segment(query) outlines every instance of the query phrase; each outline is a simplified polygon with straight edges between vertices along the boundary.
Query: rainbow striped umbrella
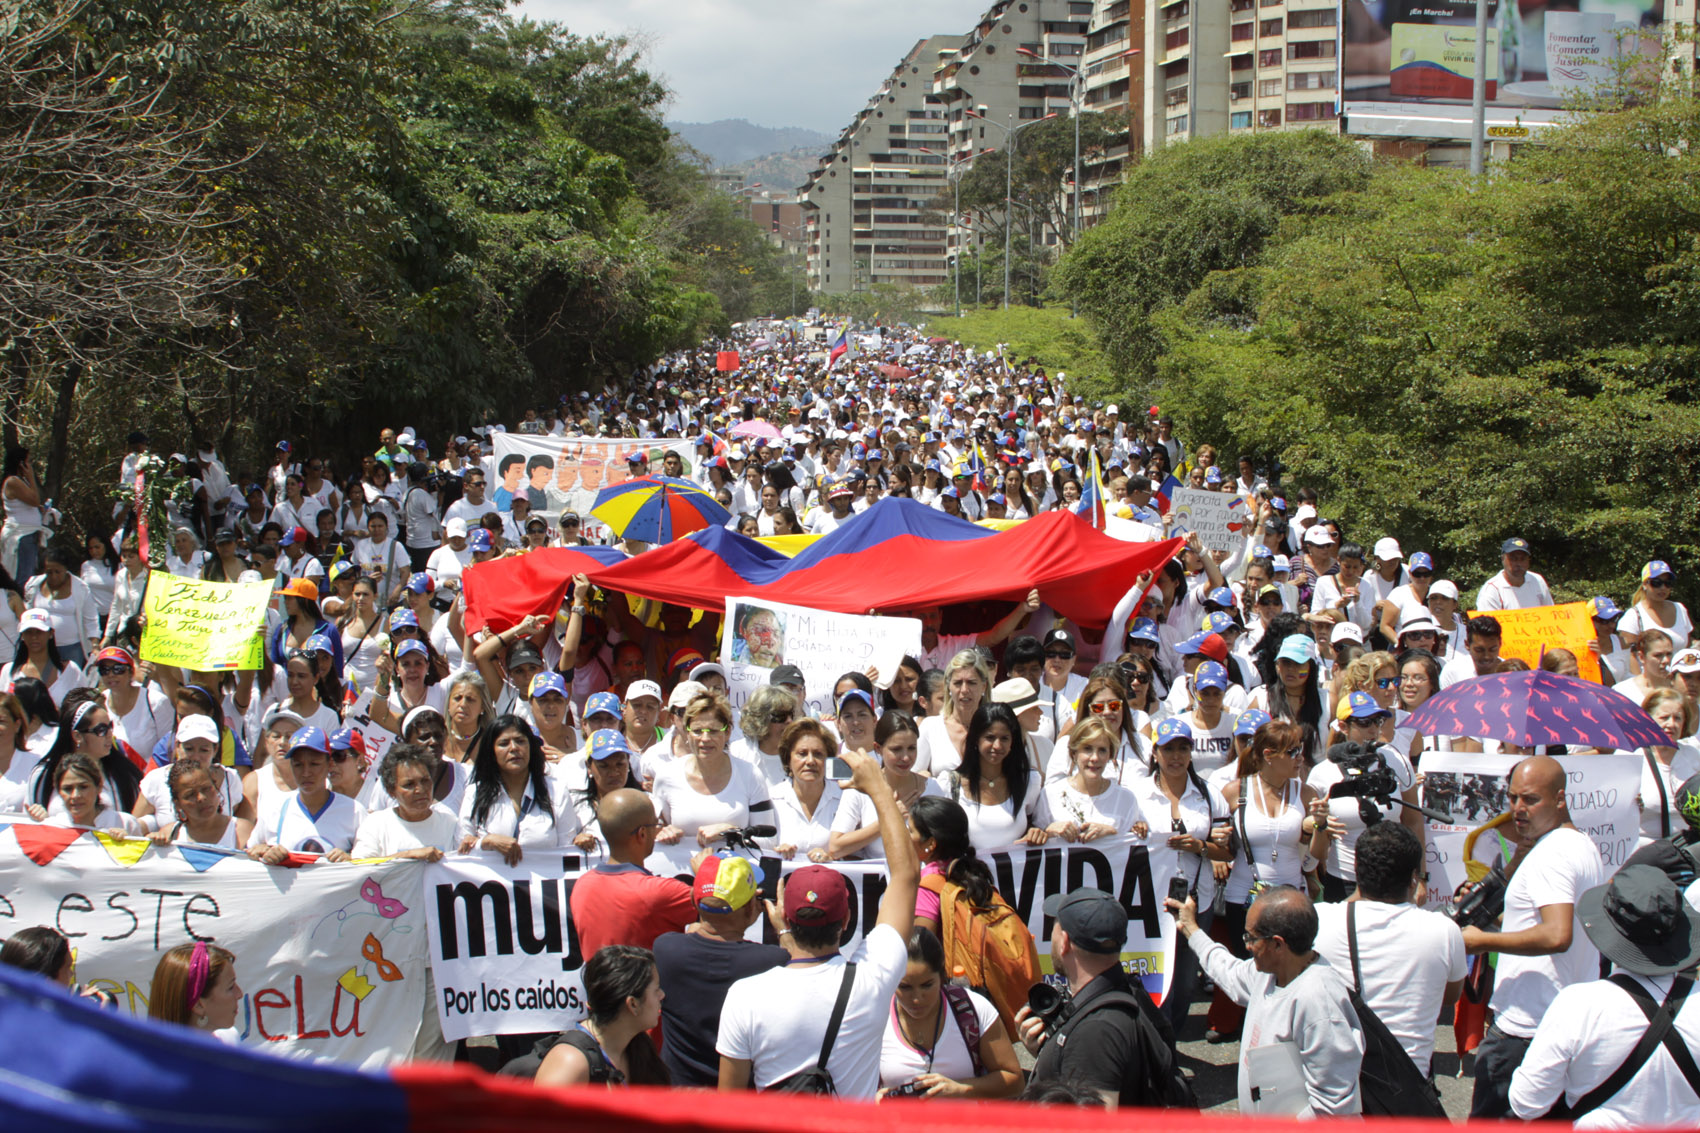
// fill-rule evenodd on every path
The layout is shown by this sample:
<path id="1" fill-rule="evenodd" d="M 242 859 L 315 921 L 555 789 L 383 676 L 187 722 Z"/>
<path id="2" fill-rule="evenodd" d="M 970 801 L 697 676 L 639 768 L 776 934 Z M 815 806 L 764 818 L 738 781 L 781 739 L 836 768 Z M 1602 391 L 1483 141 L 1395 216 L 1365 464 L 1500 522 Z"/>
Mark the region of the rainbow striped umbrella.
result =
<path id="1" fill-rule="evenodd" d="M 709 526 L 724 525 L 731 515 L 701 486 L 689 480 L 650 474 L 601 489 L 590 512 L 623 538 L 661 545 Z"/>

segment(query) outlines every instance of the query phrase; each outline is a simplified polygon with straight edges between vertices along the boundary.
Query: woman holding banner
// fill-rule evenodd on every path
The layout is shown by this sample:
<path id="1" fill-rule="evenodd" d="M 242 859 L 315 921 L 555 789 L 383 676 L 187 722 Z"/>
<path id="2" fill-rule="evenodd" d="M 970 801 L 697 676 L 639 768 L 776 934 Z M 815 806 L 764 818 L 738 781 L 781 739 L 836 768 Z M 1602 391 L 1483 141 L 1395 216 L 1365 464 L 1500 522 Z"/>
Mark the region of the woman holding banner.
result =
<path id="1" fill-rule="evenodd" d="M 1138 799 L 1130 789 L 1105 776 L 1114 763 L 1123 738 L 1102 718 L 1092 717 L 1077 722 L 1067 735 L 1071 775 L 1045 786 L 1045 798 L 1052 820 L 1046 829 L 1066 842 L 1085 842 L 1131 832 L 1142 838 L 1149 832 Z"/>
<path id="2" fill-rule="evenodd" d="M 179 817 L 169 783 L 169 771 L 185 764 L 194 763 L 206 768 L 216 789 L 215 802 L 223 812 L 251 822 L 255 813 L 245 794 L 243 778 L 236 770 L 224 767 L 218 760 L 221 747 L 221 725 L 209 716 L 196 714 L 183 717 L 176 729 L 172 762 L 149 771 L 141 780 L 140 795 L 130 812 L 149 830 L 169 829 Z"/>
<path id="3" fill-rule="evenodd" d="M 105 805 L 102 795 L 104 776 L 103 769 L 95 760 L 80 752 L 70 752 L 57 764 L 52 777 L 53 796 L 50 807 L 32 803 L 24 808 L 35 821 L 104 831 L 122 837 L 141 833 L 141 827 L 134 818 Z"/>
<path id="4" fill-rule="evenodd" d="M 1051 837 L 1047 829 L 1050 819 L 1040 774 L 1031 769 L 1024 732 L 1013 711 L 1005 704 L 992 703 L 977 710 L 970 725 L 965 747 L 974 757 L 964 759 L 960 769 L 940 775 L 947 794 L 961 805 L 969 820 L 971 843 L 982 854 L 1019 843 L 1039 846 Z"/>
<path id="5" fill-rule="evenodd" d="M 462 802 L 459 828 L 461 853 L 481 848 L 498 852 L 510 866 L 521 862 L 525 850 L 548 851 L 570 847 L 581 827 L 568 789 L 551 781 L 542 746 L 524 719 L 510 714 L 497 717 L 480 735 L 467 793 Z"/>
<path id="6" fill-rule="evenodd" d="M 252 824 L 248 819 L 232 817 L 224 797 L 227 781 L 233 777 L 227 770 L 215 764 L 204 764 L 193 758 L 157 770 L 163 771 L 175 820 L 163 824 L 148 836 L 156 842 L 207 845 L 236 850 L 245 848 L 252 833 Z"/>
<path id="7" fill-rule="evenodd" d="M 831 831 L 844 794 L 838 784 L 826 778 L 826 765 L 838 756 L 839 747 L 830 730 L 818 720 L 801 719 L 786 727 L 781 743 L 780 757 L 789 779 L 773 791 L 772 798 L 778 832 L 772 841 L 774 852 L 787 861 L 802 853 L 811 862 L 821 863 L 834 858 L 829 848 Z"/>
<path id="8" fill-rule="evenodd" d="M 657 772 L 652 790 L 658 817 L 663 824 L 656 841 L 670 845 L 692 836 L 700 846 L 709 847 L 730 829 L 772 821 L 774 806 L 763 772 L 748 762 L 730 757 L 728 743 L 732 714 L 726 699 L 711 693 L 700 694 L 685 706 L 681 718 L 693 749 L 690 755 L 663 765 Z M 781 713 L 773 711 L 768 718 L 774 724 Z"/>
<path id="9" fill-rule="evenodd" d="M 944 790 L 937 780 L 917 773 L 913 769 L 917 757 L 918 729 L 912 717 L 900 710 L 890 710 L 881 716 L 874 733 L 875 750 L 887 782 L 891 786 L 900 808 L 907 812 L 922 797 L 944 797 Z M 879 824 L 872 800 L 858 789 L 845 792 L 833 821 L 828 847 L 833 859 L 850 859 L 869 856 L 868 848 L 879 840 Z"/>

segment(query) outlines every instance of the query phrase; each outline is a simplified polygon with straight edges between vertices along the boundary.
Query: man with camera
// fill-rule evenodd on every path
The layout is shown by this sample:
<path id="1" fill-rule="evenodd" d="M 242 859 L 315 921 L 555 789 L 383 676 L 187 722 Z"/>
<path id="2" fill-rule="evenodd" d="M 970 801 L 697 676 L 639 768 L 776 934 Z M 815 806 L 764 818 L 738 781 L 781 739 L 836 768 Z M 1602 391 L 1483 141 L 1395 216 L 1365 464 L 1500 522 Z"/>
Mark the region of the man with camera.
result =
<path id="1" fill-rule="evenodd" d="M 1020 1038 L 1034 1058 L 1032 1082 L 1072 1081 L 1096 1090 L 1104 1098 L 1116 1097 L 1122 1106 L 1196 1106 L 1174 1073 L 1173 1036 L 1141 984 L 1129 980 L 1119 958 L 1127 937 L 1127 914 L 1119 900 L 1095 888 L 1080 888 L 1066 894 L 1053 894 L 1044 902 L 1044 912 L 1054 919 L 1051 941 L 1052 968 L 1067 979 L 1066 996 L 1048 984 L 1036 984 L 1015 1019 Z"/>
<path id="2" fill-rule="evenodd" d="M 1517 763 L 1510 776 L 1509 797 L 1514 839 L 1520 845 L 1510 864 L 1500 931 L 1491 932 L 1470 924 L 1462 930 L 1468 953 L 1498 953 L 1494 988 L 1489 1005 L 1495 1017 L 1477 1051 L 1471 1118 L 1510 1116 L 1508 1093 L 1515 1073 L 1544 1014 L 1562 988 L 1598 977 L 1599 952 L 1578 927 L 1576 909 L 1582 893 L 1605 882 L 1605 872 L 1595 841 L 1571 824 L 1565 795 L 1566 773 L 1556 759 L 1537 755 Z"/>
<path id="3" fill-rule="evenodd" d="M 1419 908 L 1411 903 L 1425 869 L 1423 844 L 1402 824 L 1385 820 L 1369 827 L 1356 841 L 1356 890 L 1348 902 L 1318 905 L 1319 928 L 1315 948 L 1341 974 L 1352 972 L 1351 939 L 1355 937 L 1363 986 L 1358 989 L 1364 1002 L 1395 1036 L 1421 1076 L 1430 1076 L 1436 1020 L 1457 997 L 1468 967 L 1461 929 L 1446 916 Z"/>
<path id="4" fill-rule="evenodd" d="M 1165 903 L 1175 913 L 1176 929 L 1196 953 L 1205 972 L 1231 999 L 1247 1008 L 1239 1059 L 1239 1110 L 1240 1114 L 1353 1115 L 1362 1113 L 1359 1080 L 1365 1043 L 1344 979 L 1314 948 L 1318 929 L 1318 914 L 1308 895 L 1284 885 L 1265 890 L 1249 907 L 1243 939 L 1252 957 L 1237 961 L 1226 947 L 1199 930 L 1196 905 L 1190 897 L 1183 903 L 1169 897 Z"/>

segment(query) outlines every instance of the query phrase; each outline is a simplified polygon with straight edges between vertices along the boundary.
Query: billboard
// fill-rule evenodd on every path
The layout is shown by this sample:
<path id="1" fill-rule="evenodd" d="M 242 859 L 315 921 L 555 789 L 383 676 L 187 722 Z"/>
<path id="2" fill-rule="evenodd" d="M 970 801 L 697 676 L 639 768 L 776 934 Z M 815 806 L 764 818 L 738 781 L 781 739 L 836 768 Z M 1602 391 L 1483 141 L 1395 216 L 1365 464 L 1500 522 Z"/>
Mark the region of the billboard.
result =
<path id="1" fill-rule="evenodd" d="M 1641 62 L 1656 64 L 1662 46 L 1659 31 L 1667 0 L 1483 0 L 1488 5 L 1486 122 L 1489 138 L 1526 138 L 1561 118 L 1567 108 L 1639 71 Z M 1471 134 L 1471 99 L 1476 56 L 1475 0 L 1343 0 L 1340 19 L 1343 132 L 1357 135 L 1467 140 Z"/>

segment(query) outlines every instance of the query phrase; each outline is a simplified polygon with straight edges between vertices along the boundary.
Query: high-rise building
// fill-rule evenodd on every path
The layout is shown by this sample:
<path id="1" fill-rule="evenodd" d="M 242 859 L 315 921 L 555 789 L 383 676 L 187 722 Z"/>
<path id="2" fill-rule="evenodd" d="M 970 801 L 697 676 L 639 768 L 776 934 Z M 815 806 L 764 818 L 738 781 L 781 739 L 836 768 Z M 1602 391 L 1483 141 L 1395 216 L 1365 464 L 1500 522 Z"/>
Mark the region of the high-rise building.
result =
<path id="1" fill-rule="evenodd" d="M 932 69 L 940 53 L 960 42 L 960 36 L 944 35 L 918 41 L 859 112 L 798 190 L 807 240 L 807 270 L 812 289 L 837 295 L 883 283 L 913 288 L 934 286 L 947 280 L 944 217 L 937 210 L 939 194 L 948 188 L 943 147 L 946 134 L 945 109 L 933 92 Z"/>

